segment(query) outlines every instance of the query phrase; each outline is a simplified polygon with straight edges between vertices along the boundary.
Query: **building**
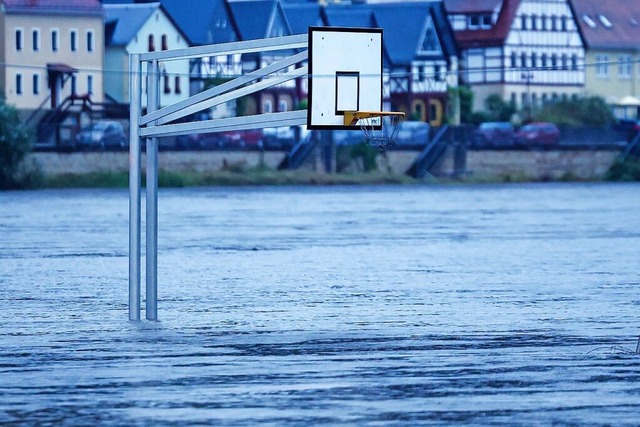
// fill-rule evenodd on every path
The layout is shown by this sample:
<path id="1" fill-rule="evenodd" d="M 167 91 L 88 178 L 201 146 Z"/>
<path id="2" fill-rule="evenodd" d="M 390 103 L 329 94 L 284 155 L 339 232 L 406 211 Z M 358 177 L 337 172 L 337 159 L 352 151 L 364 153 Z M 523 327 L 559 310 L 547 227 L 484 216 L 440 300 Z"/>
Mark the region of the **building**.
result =
<path id="1" fill-rule="evenodd" d="M 142 53 L 160 50 L 177 49 L 189 47 L 186 37 L 165 12 L 160 3 L 146 3 L 142 4 L 104 4 L 104 16 L 106 39 L 104 81 L 105 98 L 118 103 L 129 103 L 129 55 L 133 53 Z M 161 76 L 160 85 L 160 106 L 166 106 L 187 98 L 189 94 L 189 60 L 169 61 L 159 63 Z M 146 107 L 146 99 L 143 99 L 143 107 Z M 145 83 L 143 79 L 143 91 Z"/>
<path id="2" fill-rule="evenodd" d="M 460 52 L 460 83 L 470 86 L 475 94 L 474 110 L 483 110 L 485 101 L 489 95 L 496 94 L 506 101 L 511 101 L 518 108 L 530 111 L 548 102 L 567 97 L 583 95 L 585 86 L 585 51 L 584 44 L 568 0 L 479 0 L 471 2 L 464 0 L 443 0 Z"/>
<path id="3" fill-rule="evenodd" d="M 7 102 L 22 110 L 58 109 L 65 100 L 79 94 L 96 102 L 103 102 L 104 34 L 101 3 L 97 0 L 0 0 L 0 64 L 0 89 L 6 96 Z"/>
<path id="4" fill-rule="evenodd" d="M 585 84 L 587 94 L 601 96 L 611 105 L 615 115 L 619 118 L 637 118 L 640 105 L 640 23 L 640 8 L 637 2 L 621 0 L 608 0 L 604 2 L 589 0 L 570 0 L 586 49 Z"/>

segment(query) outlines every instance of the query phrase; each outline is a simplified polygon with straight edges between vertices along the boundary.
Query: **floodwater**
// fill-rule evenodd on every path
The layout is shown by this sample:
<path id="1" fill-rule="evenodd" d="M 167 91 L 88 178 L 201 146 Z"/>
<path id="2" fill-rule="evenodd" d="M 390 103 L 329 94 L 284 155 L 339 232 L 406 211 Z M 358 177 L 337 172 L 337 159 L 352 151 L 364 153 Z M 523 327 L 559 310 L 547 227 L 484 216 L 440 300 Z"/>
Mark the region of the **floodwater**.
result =
<path id="1" fill-rule="evenodd" d="M 640 327 L 640 184 L 512 184 L 508 185 L 161 189 L 159 199 L 159 322 L 128 321 L 128 190 L 0 192 L 0 423 L 51 425 L 386 425 L 640 425 L 640 356 L 635 354 Z"/>

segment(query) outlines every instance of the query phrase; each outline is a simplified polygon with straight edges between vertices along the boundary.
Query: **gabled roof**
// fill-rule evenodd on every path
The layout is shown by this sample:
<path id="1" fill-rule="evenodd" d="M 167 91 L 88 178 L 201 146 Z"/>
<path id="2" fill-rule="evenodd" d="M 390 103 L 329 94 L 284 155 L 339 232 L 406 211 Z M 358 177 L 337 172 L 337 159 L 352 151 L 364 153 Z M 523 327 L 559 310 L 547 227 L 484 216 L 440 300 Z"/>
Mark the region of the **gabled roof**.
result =
<path id="1" fill-rule="evenodd" d="M 281 3 L 277 0 L 238 0 L 229 2 L 228 4 L 239 30 L 242 40 L 249 40 L 267 38 L 271 35 L 269 33 L 273 28 L 274 23 L 281 22 L 286 28 L 286 35 L 290 35 L 290 31 Z M 281 21 L 277 20 L 281 17 Z"/>
<path id="2" fill-rule="evenodd" d="M 640 8 L 637 1 L 623 0 L 608 0 L 604 1 L 582 0 L 571 0 L 570 2 L 584 41 L 587 48 L 616 49 L 630 49 L 637 50 L 640 46 Z"/>
<path id="3" fill-rule="evenodd" d="M 375 23 L 370 5 L 356 5 L 330 4 L 324 7 L 327 23 L 328 26 L 347 27 L 357 27 L 368 28 L 377 27 L 376 23 Z"/>
<path id="4" fill-rule="evenodd" d="M 496 46 L 503 45 L 509 33 L 514 21 L 516 14 L 522 0 L 501 0 L 502 6 L 499 10 L 497 21 L 493 27 L 489 29 L 477 30 L 469 30 L 455 31 L 455 38 L 460 48 L 463 49 L 477 47 Z M 453 13 L 450 7 L 458 7 L 461 0 L 444 0 L 444 5 L 447 13 Z M 468 7 L 464 14 L 488 12 L 479 6 L 487 6 L 478 4 L 479 9 L 474 10 Z M 484 3 L 482 0 L 476 3 Z M 476 2 L 468 2 L 472 4 Z"/>
<path id="5" fill-rule="evenodd" d="M 423 39 L 427 24 L 433 25 L 436 32 L 441 49 L 445 60 L 456 53 L 455 43 L 451 29 L 441 2 L 437 1 L 415 2 L 396 4 L 382 4 L 370 5 L 376 22 L 384 32 L 384 44 L 393 65 L 408 65 L 418 56 L 419 45 Z M 426 59 L 435 55 L 421 55 Z"/>
<path id="6" fill-rule="evenodd" d="M 289 25 L 293 34 L 307 34 L 309 26 L 323 26 L 324 24 L 321 6 L 317 3 L 283 3 L 282 6 Z"/>
<path id="7" fill-rule="evenodd" d="M 9 14 L 13 13 L 40 14 L 57 14 L 81 16 L 84 15 L 102 15 L 102 5 L 99 0 L 0 0 L 0 4 L 4 6 L 5 12 Z"/>
<path id="8" fill-rule="evenodd" d="M 160 8 L 160 3 L 146 3 L 144 4 L 104 4 L 104 20 L 107 27 L 105 44 L 108 46 L 126 46 L 136 35 L 142 26 L 146 23 L 156 10 Z"/>
<path id="9" fill-rule="evenodd" d="M 224 0 L 160 0 L 162 4 L 169 16 L 171 16 L 179 29 L 185 34 L 191 45 L 203 45 L 232 42 L 239 40 L 239 36 L 237 27 Z"/>

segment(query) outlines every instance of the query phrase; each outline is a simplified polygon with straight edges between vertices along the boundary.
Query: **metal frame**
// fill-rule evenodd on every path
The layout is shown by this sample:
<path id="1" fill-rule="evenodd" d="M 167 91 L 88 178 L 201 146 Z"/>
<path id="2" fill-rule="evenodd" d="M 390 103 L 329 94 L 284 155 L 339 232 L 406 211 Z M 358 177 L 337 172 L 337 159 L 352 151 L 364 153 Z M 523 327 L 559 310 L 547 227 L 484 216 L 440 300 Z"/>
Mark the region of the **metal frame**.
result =
<path id="1" fill-rule="evenodd" d="M 299 35 L 246 41 L 130 55 L 130 132 L 129 264 L 129 319 L 135 321 L 140 320 L 141 280 L 141 146 L 142 137 L 146 139 L 146 282 L 146 320 L 157 320 L 157 305 L 158 285 L 157 281 L 158 191 L 158 137 L 271 127 L 302 125 L 307 124 L 307 110 L 173 124 L 171 122 L 207 108 L 307 75 L 307 66 L 277 75 L 273 74 L 308 59 L 308 35 Z M 297 49 L 304 49 L 304 51 L 168 106 L 160 108 L 160 83 L 159 62 L 181 60 L 201 57 Z M 147 113 L 142 115 L 142 64 L 147 64 Z"/>

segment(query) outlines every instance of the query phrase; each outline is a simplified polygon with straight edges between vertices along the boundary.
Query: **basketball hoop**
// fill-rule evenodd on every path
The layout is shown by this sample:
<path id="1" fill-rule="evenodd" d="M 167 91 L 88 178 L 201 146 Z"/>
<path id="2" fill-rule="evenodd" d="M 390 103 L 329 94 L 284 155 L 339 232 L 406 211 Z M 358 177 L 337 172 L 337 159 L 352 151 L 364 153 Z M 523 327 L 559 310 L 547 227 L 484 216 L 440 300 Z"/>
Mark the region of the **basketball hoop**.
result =
<path id="1" fill-rule="evenodd" d="M 400 122 L 404 119 L 405 114 L 401 112 L 365 111 L 346 111 L 344 114 L 344 122 L 345 126 L 359 126 L 363 133 L 368 144 L 377 146 L 382 151 L 394 145 Z"/>

